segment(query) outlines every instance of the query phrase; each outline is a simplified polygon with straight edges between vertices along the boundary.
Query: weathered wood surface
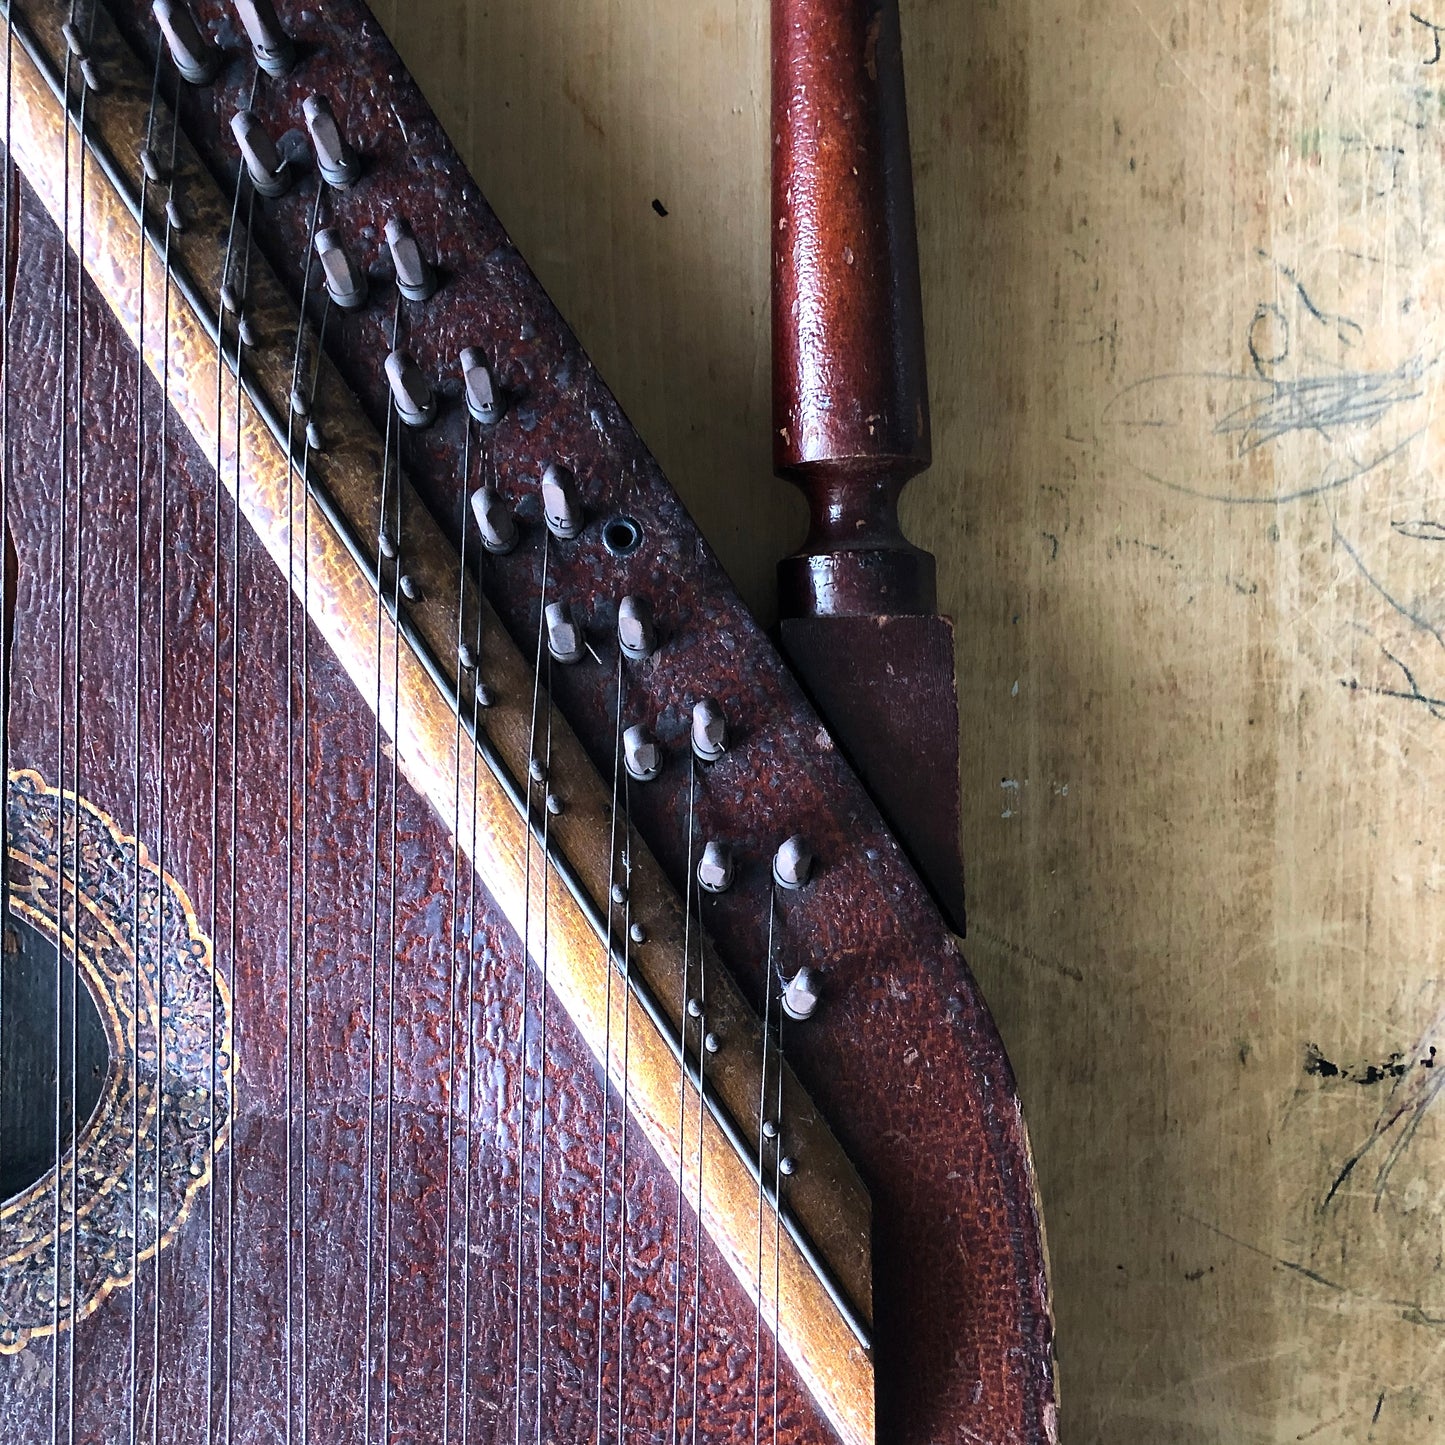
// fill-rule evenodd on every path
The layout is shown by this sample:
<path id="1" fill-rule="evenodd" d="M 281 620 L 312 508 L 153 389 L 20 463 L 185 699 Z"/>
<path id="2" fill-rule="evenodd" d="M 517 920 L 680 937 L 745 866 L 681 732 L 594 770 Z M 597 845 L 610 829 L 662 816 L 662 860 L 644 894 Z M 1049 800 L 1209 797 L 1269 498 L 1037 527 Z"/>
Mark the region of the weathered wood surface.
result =
<path id="1" fill-rule="evenodd" d="M 1267 3 L 965 6 L 905 0 L 903 13 L 929 341 L 935 465 L 904 502 L 911 537 L 939 554 L 941 605 L 958 619 L 972 960 L 1009 1043 L 1031 1122 L 1054 1259 L 1066 1441 L 1376 1442 L 1430 1439 L 1444 1409 L 1441 1122 L 1430 1058 L 1445 1024 L 1441 966 L 1442 852 L 1434 808 L 1445 700 L 1445 612 L 1438 575 L 1445 503 L 1433 475 L 1445 229 L 1445 8 L 1435 4 Z M 413 0 L 377 7 L 484 187 L 757 608 L 771 609 L 771 565 L 801 533 L 801 503 L 770 478 L 767 382 L 766 6 L 660 0 Z"/>

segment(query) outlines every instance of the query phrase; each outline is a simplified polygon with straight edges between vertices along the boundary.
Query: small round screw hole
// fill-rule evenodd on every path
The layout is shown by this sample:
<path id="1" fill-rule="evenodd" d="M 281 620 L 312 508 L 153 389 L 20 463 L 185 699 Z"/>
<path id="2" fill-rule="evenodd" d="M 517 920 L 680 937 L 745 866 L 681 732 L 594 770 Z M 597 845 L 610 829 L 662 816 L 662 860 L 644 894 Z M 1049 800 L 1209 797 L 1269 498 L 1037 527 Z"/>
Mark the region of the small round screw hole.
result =
<path id="1" fill-rule="evenodd" d="M 637 550 L 642 540 L 642 531 L 640 526 L 634 519 L 624 516 L 618 516 L 608 521 L 603 527 L 602 534 L 604 545 L 613 556 L 622 557 L 628 556 Z"/>

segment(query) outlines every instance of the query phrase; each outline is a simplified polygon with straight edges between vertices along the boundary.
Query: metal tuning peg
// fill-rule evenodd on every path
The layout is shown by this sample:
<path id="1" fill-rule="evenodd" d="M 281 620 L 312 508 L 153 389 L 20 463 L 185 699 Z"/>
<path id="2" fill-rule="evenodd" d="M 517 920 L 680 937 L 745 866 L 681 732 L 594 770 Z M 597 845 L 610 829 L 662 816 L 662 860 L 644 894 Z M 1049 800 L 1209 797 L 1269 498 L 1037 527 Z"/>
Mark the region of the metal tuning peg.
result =
<path id="1" fill-rule="evenodd" d="M 787 1016 L 797 1021 L 802 1021 L 811 1017 L 818 1007 L 820 994 L 815 973 L 810 967 L 804 966 L 784 986 L 782 993 L 782 1007 Z"/>
<path id="2" fill-rule="evenodd" d="M 656 638 L 651 605 L 646 599 L 638 596 L 624 596 L 618 606 L 618 635 L 620 648 L 626 657 L 635 660 L 647 659 L 656 649 Z"/>
<path id="3" fill-rule="evenodd" d="M 692 747 L 695 754 L 702 762 L 714 762 L 721 758 L 727 749 L 728 743 L 726 720 L 720 706 L 714 699 L 704 698 L 694 705 L 692 718 L 691 733 Z"/>
<path id="4" fill-rule="evenodd" d="M 332 301 L 344 310 L 357 310 L 365 304 L 367 297 L 367 286 L 365 277 L 343 248 L 339 234 L 333 228 L 324 228 L 317 232 L 314 243 L 316 253 L 322 264 L 325 286 Z"/>
<path id="5" fill-rule="evenodd" d="M 361 172 L 361 162 L 355 150 L 344 137 L 329 102 L 320 94 L 311 94 L 302 104 L 303 115 L 316 157 L 319 172 L 326 183 L 336 189 L 347 189 L 358 180 Z"/>
<path id="6" fill-rule="evenodd" d="M 427 427 L 436 419 L 437 407 L 433 389 L 409 355 L 400 350 L 394 350 L 387 356 L 384 367 L 398 416 L 405 424 L 415 428 Z"/>
<path id="7" fill-rule="evenodd" d="M 208 85 L 215 77 L 220 67 L 222 57 L 220 51 L 203 35 L 188 6 L 181 0 L 154 0 L 152 11 L 165 39 L 177 71 L 184 80 L 195 85 Z"/>
<path id="8" fill-rule="evenodd" d="M 460 354 L 460 364 L 463 375 L 466 402 L 470 415 L 483 426 L 494 426 L 501 418 L 505 409 L 503 398 L 484 356 L 480 348 L 466 347 Z"/>
<path id="9" fill-rule="evenodd" d="M 584 516 L 574 474 L 564 465 L 554 462 L 545 469 L 541 484 L 542 503 L 547 528 L 557 537 L 564 540 L 575 539 L 584 527 Z"/>
<path id="10" fill-rule="evenodd" d="M 282 28 L 273 6 L 269 0 L 235 0 L 235 7 L 252 46 L 254 56 L 259 67 L 273 77 L 284 77 L 295 64 L 296 54 L 294 44 Z"/>
<path id="11" fill-rule="evenodd" d="M 581 630 L 574 621 L 567 603 L 558 601 L 550 604 L 545 608 L 544 619 L 549 653 L 554 660 L 564 664 L 573 664 L 579 662 L 583 656 L 584 646 Z"/>
<path id="12" fill-rule="evenodd" d="M 505 501 L 494 488 L 484 486 L 472 494 L 470 505 L 480 533 L 483 544 L 487 551 L 497 555 L 505 555 L 514 549 L 518 540 L 518 530 L 514 519 Z"/>
<path id="13" fill-rule="evenodd" d="M 234 137 L 241 152 L 249 179 L 258 194 L 273 199 L 285 194 L 290 184 L 289 176 L 275 144 L 259 119 L 252 111 L 244 109 L 232 116 L 231 127 Z"/>
<path id="14" fill-rule="evenodd" d="M 79 68 L 86 87 L 93 92 L 99 92 L 102 88 L 101 80 L 93 62 L 89 56 L 85 39 L 75 22 L 67 21 L 62 27 L 62 35 L 69 51 Z"/>
<path id="15" fill-rule="evenodd" d="M 661 750 L 650 732 L 645 726 L 637 725 L 626 730 L 623 736 L 623 750 L 624 764 L 630 777 L 640 782 L 651 781 L 659 775 L 662 765 Z"/>
<path id="16" fill-rule="evenodd" d="M 727 890 L 733 883 L 735 875 L 735 867 L 731 848 L 727 844 L 710 839 L 705 845 L 701 858 L 697 866 L 697 879 L 702 888 L 713 893 L 720 893 Z"/>
<path id="17" fill-rule="evenodd" d="M 780 886 L 790 890 L 802 889 L 809 880 L 813 863 L 813 855 L 802 835 L 792 835 L 780 846 L 774 856 L 772 869 L 774 881 Z"/>
<path id="18" fill-rule="evenodd" d="M 392 257 L 398 288 L 406 299 L 418 302 L 427 300 L 435 292 L 437 284 L 435 269 L 423 255 L 414 234 L 404 220 L 394 216 L 386 222 L 384 235 Z"/>

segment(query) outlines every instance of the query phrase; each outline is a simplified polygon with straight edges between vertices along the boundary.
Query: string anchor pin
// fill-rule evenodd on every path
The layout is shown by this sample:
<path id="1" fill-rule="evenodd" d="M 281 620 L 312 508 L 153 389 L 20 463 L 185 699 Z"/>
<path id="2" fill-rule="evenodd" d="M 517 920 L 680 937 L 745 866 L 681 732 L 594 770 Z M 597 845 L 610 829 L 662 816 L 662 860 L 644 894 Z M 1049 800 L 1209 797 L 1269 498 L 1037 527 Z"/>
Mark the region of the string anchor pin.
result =
<path id="1" fill-rule="evenodd" d="M 384 367 L 398 416 L 405 424 L 414 428 L 424 428 L 436 419 L 437 405 L 432 388 L 410 356 L 398 349 L 393 351 L 387 356 Z"/>
<path id="2" fill-rule="evenodd" d="M 774 855 L 772 870 L 775 882 L 784 889 L 797 890 L 806 885 L 811 875 L 813 856 L 804 838 L 795 834 L 786 839 Z"/>
<path id="3" fill-rule="evenodd" d="M 243 26 L 252 45 L 253 54 L 259 67 L 274 78 L 284 77 L 293 67 L 296 57 L 295 46 L 282 27 L 270 0 L 235 0 L 236 8 Z"/>
<path id="4" fill-rule="evenodd" d="M 581 631 L 573 619 L 568 604 L 562 600 L 548 604 L 544 614 L 549 652 L 555 661 L 565 664 L 574 664 L 580 661 L 584 653 L 584 648 Z"/>
<path id="5" fill-rule="evenodd" d="M 728 845 L 716 840 L 708 840 L 697 868 L 698 883 L 706 890 L 713 893 L 725 892 L 732 884 L 736 875 L 732 851 Z"/>
<path id="6" fill-rule="evenodd" d="M 491 486 L 483 486 L 473 493 L 470 504 L 484 546 L 488 552 L 498 555 L 508 554 L 517 546 L 518 530 L 509 508 L 499 493 Z"/>
<path id="7" fill-rule="evenodd" d="M 575 477 L 569 468 L 554 461 L 548 465 L 542 477 L 541 486 L 543 509 L 547 527 L 558 539 L 571 540 L 580 535 L 584 525 L 584 515 Z"/>
<path id="8" fill-rule="evenodd" d="M 319 171 L 324 181 L 334 189 L 347 189 L 360 178 L 361 166 L 358 155 L 342 134 L 329 102 L 320 94 L 311 94 L 303 103 L 303 115 L 312 143 Z"/>
<path id="9" fill-rule="evenodd" d="M 290 184 L 290 177 L 274 142 L 258 117 L 247 108 L 236 112 L 231 121 L 232 133 L 241 152 L 248 176 L 256 192 L 263 197 L 274 199 L 284 195 Z"/>
<path id="10" fill-rule="evenodd" d="M 466 402 L 470 414 L 481 426 L 492 427 L 501 419 L 505 409 L 502 394 L 481 349 L 468 346 L 461 351 L 459 359 L 463 377 Z"/>
<path id="11" fill-rule="evenodd" d="M 437 287 L 436 273 L 422 253 L 414 234 L 408 224 L 399 217 L 393 216 L 386 221 L 384 235 L 392 257 L 398 288 L 406 299 L 416 302 L 424 302 L 433 295 Z"/>
<path id="12" fill-rule="evenodd" d="M 178 73 L 187 82 L 200 86 L 208 85 L 214 78 L 220 66 L 221 56 L 219 51 L 201 32 L 188 6 L 181 0 L 154 0 L 152 11 L 165 39 Z"/>
<path id="13" fill-rule="evenodd" d="M 633 660 L 646 660 L 656 649 L 656 637 L 651 604 L 643 597 L 629 595 L 622 598 L 618 607 L 618 634 L 620 647 L 625 656 Z"/>
<path id="14" fill-rule="evenodd" d="M 625 730 L 623 738 L 624 763 L 629 776 L 639 782 L 650 782 L 659 775 L 662 765 L 662 756 L 660 748 L 647 728 L 642 725 L 636 725 Z"/>
<path id="15" fill-rule="evenodd" d="M 343 247 L 339 234 L 329 226 L 318 231 L 314 240 L 314 247 L 323 269 L 324 284 L 332 301 L 344 310 L 357 310 L 365 304 L 367 297 L 367 287 L 364 275 L 355 265 Z"/>
<path id="16" fill-rule="evenodd" d="M 820 1001 L 820 992 L 815 972 L 810 967 L 804 966 L 784 986 L 782 993 L 782 1006 L 788 1017 L 796 1021 L 805 1021 L 814 1014 Z"/>

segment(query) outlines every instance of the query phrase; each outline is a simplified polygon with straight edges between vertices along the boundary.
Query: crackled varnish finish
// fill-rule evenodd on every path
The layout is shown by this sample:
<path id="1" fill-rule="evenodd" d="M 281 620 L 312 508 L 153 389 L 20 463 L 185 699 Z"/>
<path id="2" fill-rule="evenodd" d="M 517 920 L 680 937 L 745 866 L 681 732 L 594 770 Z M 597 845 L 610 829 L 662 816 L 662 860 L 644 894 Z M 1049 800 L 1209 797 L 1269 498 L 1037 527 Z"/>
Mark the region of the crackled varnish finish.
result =
<path id="1" fill-rule="evenodd" d="M 707 906 L 707 928 L 746 991 L 757 992 L 769 841 L 799 828 L 815 843 L 819 881 L 783 912 L 783 949 L 826 966 L 828 1006 L 814 1025 L 789 1033 L 789 1052 L 873 1192 L 879 1437 L 907 1441 L 972 1434 L 1048 1438 L 1053 1418 L 1043 1267 L 1026 1149 L 1007 1064 L 951 940 L 821 729 L 695 535 L 664 481 L 475 191 L 368 16 L 343 4 L 299 22 L 308 55 L 305 81 L 261 87 L 256 108 L 280 132 L 299 108 L 300 87 L 327 89 L 379 182 L 333 202 L 336 222 L 374 249 L 381 216 L 399 207 L 429 243 L 449 282 L 426 312 L 407 319 L 410 349 L 432 377 L 452 377 L 459 346 L 484 339 L 518 402 L 496 437 L 494 460 L 504 491 L 531 499 L 542 463 L 562 455 L 582 476 L 592 517 L 625 509 L 642 523 L 646 545 L 626 560 L 589 545 L 553 551 L 556 580 L 602 632 L 609 600 L 631 589 L 666 597 L 666 647 L 632 685 L 675 760 L 690 698 L 710 691 L 728 706 L 738 745 L 702 789 L 703 828 L 739 840 L 741 886 Z M 251 1344 L 237 1362 L 248 1427 L 272 1431 L 285 1396 L 277 1314 L 279 1158 L 287 1130 L 275 999 L 294 966 L 275 820 L 285 816 L 285 589 L 247 533 L 237 574 L 210 564 L 210 481 L 202 454 L 175 433 L 164 495 L 152 454 L 141 509 L 151 541 L 163 501 L 171 538 L 168 652 L 142 651 L 148 704 L 164 696 L 169 736 L 163 851 L 223 945 L 217 965 L 234 988 L 238 1050 L 236 1184 L 192 1218 L 141 1293 L 169 1310 L 167 1378 L 199 1381 L 209 1209 L 235 1222 L 239 1304 Z M 352 961 L 364 957 L 372 802 L 388 807 L 389 768 L 373 773 L 366 713 L 319 642 L 330 622 L 318 617 L 305 771 L 313 809 L 310 1076 L 313 1088 L 310 1293 L 319 1304 L 356 1266 L 360 1195 L 344 1182 L 358 1170 L 365 1048 Z M 400 1080 L 401 1276 L 392 1350 L 398 1438 L 414 1438 L 432 1414 L 447 1341 L 439 1335 L 444 1254 L 435 1237 L 445 1144 L 447 1050 L 456 1022 L 439 935 L 463 892 L 450 843 L 403 783 L 398 868 Z M 488 1280 L 510 1274 L 509 1163 L 520 952 L 506 921 L 517 900 L 482 898 L 462 929 L 478 968 L 474 1012 L 503 1085 L 470 1091 L 464 1105 L 488 1145 L 474 1159 Z M 578 1121 L 567 1149 L 548 1153 L 549 1221 L 585 1255 L 596 1249 L 597 1090 L 583 1050 L 554 1014 L 548 1068 L 557 1108 Z M 701 1319 L 710 1436 L 744 1430 L 752 1412 L 751 1376 L 737 1356 L 752 1331 L 752 1308 L 708 1246 Z M 660 1245 L 627 1263 L 631 1348 L 661 1357 L 671 1340 L 661 1265 L 675 1248 L 667 1170 L 633 1155 L 628 1209 Z M 217 694 L 241 725 L 219 759 L 243 778 L 237 836 L 207 828 L 211 658 L 207 600 L 237 593 L 241 630 L 219 641 L 244 650 L 238 695 Z M 44 678 L 56 600 L 39 581 L 53 564 L 54 477 L 37 463 L 33 495 L 16 526 L 23 584 L 18 645 Z M 443 383 L 443 422 L 404 445 L 406 468 L 454 541 L 461 510 L 461 422 L 454 383 Z M 365 1311 L 352 1298 L 312 1341 L 318 1419 L 353 1420 Z M 93 547 L 131 527 L 124 439 L 135 425 L 122 387 L 86 437 L 114 489 L 87 504 Z M 685 872 L 684 767 L 674 764 L 662 782 L 634 793 L 634 815 L 661 869 L 676 883 Z M 379 415 L 387 307 L 331 322 L 342 379 Z M 129 665 L 124 554 L 112 545 L 88 586 L 85 621 L 123 682 Z M 237 58 L 210 95 L 182 95 L 187 131 L 215 172 L 234 174 L 226 121 L 250 74 Z M 584 666 L 556 679 L 558 699 L 594 762 L 607 758 L 613 720 L 608 670 Z M 107 1305 L 75 1337 L 87 1374 L 110 1381 L 83 1402 L 98 1422 L 119 1408 L 124 1313 Z M 505 627 L 521 638 L 535 625 L 537 548 L 487 567 L 485 585 Z M 308 208 L 304 194 L 263 209 L 257 241 L 296 296 Z M 505 1303 L 466 1322 L 479 1378 L 507 1379 L 512 1320 Z M 596 1303 L 549 1310 L 548 1352 L 584 1362 L 595 1341 Z M 591 1398 L 564 1385 L 580 1372 L 559 1367 L 548 1378 L 545 1407 L 560 1439 L 584 1432 Z M 3 1363 L 0 1387 L 27 1440 L 40 1430 L 47 1397 L 29 1371 Z M 125 751 L 87 750 L 83 792 L 131 798 Z M 782 1382 L 786 1438 L 827 1439 L 828 1428 L 790 1369 Z M 627 1376 L 628 1419 L 665 1424 L 670 1403 L 657 1372 Z M 93 355 L 124 375 L 125 346 L 92 293 L 85 324 Z M 16 733 L 40 760 L 56 721 L 38 692 Z M 124 690 L 83 723 L 90 738 L 128 736 Z M 54 287 L 38 276 L 25 293 L 36 337 L 54 333 Z M 194 1388 L 170 1398 L 165 1430 L 187 1439 L 201 1420 Z M 877 1079 L 922 1059 L 930 1086 L 880 1097 Z M 57 266 L 59 245 L 33 209 L 25 212 L 27 243 Z M 229 858 L 270 859 L 238 897 L 225 886 Z M 37 461 L 54 453 L 55 416 L 24 432 Z M 137 836 L 162 828 L 152 800 L 142 799 Z M 153 545 L 143 574 L 153 600 L 161 586 Z"/>

